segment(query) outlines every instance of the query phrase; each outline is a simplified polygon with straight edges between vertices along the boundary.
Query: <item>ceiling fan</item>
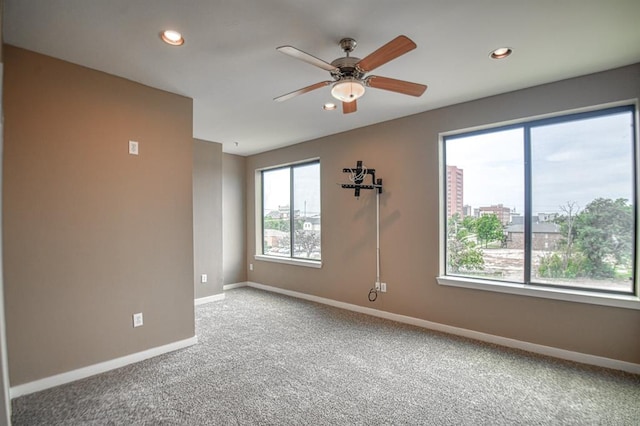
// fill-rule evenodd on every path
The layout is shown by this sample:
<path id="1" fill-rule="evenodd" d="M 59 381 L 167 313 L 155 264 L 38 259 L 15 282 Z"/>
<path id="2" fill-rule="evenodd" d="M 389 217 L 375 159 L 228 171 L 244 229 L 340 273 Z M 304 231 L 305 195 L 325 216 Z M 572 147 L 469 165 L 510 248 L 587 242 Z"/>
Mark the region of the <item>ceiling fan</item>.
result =
<path id="1" fill-rule="evenodd" d="M 284 101 L 305 93 L 327 86 L 332 84 L 331 95 L 342 103 L 343 114 L 348 114 L 357 111 L 357 99 L 363 95 L 366 87 L 370 87 L 418 97 L 422 95 L 428 86 L 424 85 L 375 75 L 366 76 L 367 73 L 384 64 L 416 48 L 416 44 L 406 36 L 400 35 L 362 59 L 350 56 L 357 43 L 353 38 L 344 38 L 338 43 L 346 56 L 336 59 L 329 63 L 289 45 L 278 47 L 276 50 L 330 72 L 332 80 L 322 81 L 275 98 L 274 101 Z"/>

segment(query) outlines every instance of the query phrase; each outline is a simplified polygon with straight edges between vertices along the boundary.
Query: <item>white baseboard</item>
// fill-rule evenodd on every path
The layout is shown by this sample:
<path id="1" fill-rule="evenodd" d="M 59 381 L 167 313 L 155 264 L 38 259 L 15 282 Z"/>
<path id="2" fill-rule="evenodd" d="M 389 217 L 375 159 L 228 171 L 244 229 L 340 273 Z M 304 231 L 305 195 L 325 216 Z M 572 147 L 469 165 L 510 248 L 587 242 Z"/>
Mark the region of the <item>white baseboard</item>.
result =
<path id="1" fill-rule="evenodd" d="M 197 343 L 197 335 L 193 337 L 118 358 L 78 369 L 19 385 L 10 388 L 10 398 L 15 398 L 89 377 L 95 375 L 119 368 L 163 354 L 171 352 L 191 346 Z"/>
<path id="2" fill-rule="evenodd" d="M 195 306 L 196 306 L 208 303 L 222 300 L 226 297 L 224 293 L 214 295 L 205 297 L 198 298 L 194 300 L 194 302 Z"/>
<path id="3" fill-rule="evenodd" d="M 640 374 L 640 364 L 566 350 L 485 333 L 447 325 L 407 316 L 387 312 L 321 297 L 252 282 L 246 282 L 247 286 L 267 291 L 278 293 L 335 307 L 407 324 L 482 341 L 503 346 L 522 350 L 552 357 L 636 374 Z"/>
<path id="4" fill-rule="evenodd" d="M 225 291 L 237 288 L 249 286 L 247 285 L 250 283 L 246 282 L 241 282 L 237 283 L 227 284 L 223 286 L 223 290 Z"/>

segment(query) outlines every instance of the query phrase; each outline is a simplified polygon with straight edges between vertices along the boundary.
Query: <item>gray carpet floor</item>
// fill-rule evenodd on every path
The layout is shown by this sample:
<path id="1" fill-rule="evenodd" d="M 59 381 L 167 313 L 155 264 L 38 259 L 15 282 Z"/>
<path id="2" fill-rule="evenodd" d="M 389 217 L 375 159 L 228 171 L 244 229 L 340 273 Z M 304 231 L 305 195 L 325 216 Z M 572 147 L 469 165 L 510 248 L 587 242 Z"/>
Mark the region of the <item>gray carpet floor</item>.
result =
<path id="1" fill-rule="evenodd" d="M 227 291 L 225 300 L 196 307 L 196 327 L 199 343 L 191 347 L 73 383 L 14 399 L 12 403 L 14 425 L 450 425 L 640 425 L 640 376 L 567 362 L 491 345 L 249 288 Z"/>

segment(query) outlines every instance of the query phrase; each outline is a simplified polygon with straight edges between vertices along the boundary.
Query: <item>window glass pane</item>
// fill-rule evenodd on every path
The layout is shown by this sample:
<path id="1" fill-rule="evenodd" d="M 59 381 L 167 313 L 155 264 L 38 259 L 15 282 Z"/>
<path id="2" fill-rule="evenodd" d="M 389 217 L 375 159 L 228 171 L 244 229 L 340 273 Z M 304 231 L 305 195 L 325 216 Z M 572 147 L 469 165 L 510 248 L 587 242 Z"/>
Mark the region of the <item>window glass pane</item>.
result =
<path id="1" fill-rule="evenodd" d="M 295 229 L 293 234 L 294 242 L 293 248 L 294 250 L 293 257 L 317 259 L 321 259 L 320 238 L 321 219 L 320 204 L 320 167 L 319 163 L 313 163 L 293 168 L 293 175 L 294 199 L 294 221 Z"/>
<path id="2" fill-rule="evenodd" d="M 290 168 L 281 168 L 283 169 L 267 170 L 262 172 L 263 196 L 263 254 L 269 255 L 290 257 Z"/>
<path id="3" fill-rule="evenodd" d="M 478 277 L 505 281 L 524 282 L 523 212 L 524 208 L 524 163 L 523 128 L 517 128 L 445 139 L 445 151 L 447 172 L 446 187 L 446 215 L 447 219 L 446 264 L 447 274 Z"/>
<path id="4" fill-rule="evenodd" d="M 634 180 L 633 159 L 633 116 L 630 111 L 619 113 L 531 127 L 532 178 L 532 281 L 548 284 L 628 292 L 632 291 L 634 232 L 633 184 Z"/>

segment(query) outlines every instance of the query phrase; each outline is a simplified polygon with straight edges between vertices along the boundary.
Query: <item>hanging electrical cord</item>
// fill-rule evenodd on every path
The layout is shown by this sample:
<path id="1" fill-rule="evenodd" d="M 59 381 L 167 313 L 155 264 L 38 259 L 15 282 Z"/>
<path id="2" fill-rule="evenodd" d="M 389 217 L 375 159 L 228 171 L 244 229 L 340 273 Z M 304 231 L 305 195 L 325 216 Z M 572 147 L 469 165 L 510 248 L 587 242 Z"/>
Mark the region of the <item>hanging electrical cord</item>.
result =
<path id="1" fill-rule="evenodd" d="M 378 295 L 378 292 L 376 288 L 374 286 L 369 292 L 368 296 L 368 300 L 371 302 L 373 302 L 377 299 Z"/>
<path id="2" fill-rule="evenodd" d="M 380 221 L 380 192 L 376 190 L 376 277 L 375 286 L 369 291 L 368 300 L 373 303 L 377 298 L 380 284 Z"/>
<path id="3" fill-rule="evenodd" d="M 349 178 L 352 183 L 348 184 L 338 184 L 345 189 L 354 189 L 354 197 L 359 198 L 361 189 L 370 189 L 376 191 L 376 280 L 373 288 L 371 288 L 368 294 L 368 301 L 373 302 L 378 298 L 378 292 L 386 292 L 386 284 L 380 283 L 380 195 L 382 192 L 382 179 L 375 179 L 375 169 L 369 169 L 363 166 L 362 161 L 358 160 L 355 168 L 343 168 L 343 173 L 349 173 Z M 372 184 L 363 183 L 367 175 L 371 175 Z"/>
<path id="4" fill-rule="evenodd" d="M 380 284 L 380 193 L 376 191 L 376 267 L 377 265 L 376 274 L 376 284 Z"/>
<path id="5" fill-rule="evenodd" d="M 361 166 L 361 168 L 354 169 L 350 169 L 351 173 L 349 177 L 350 181 L 353 182 L 362 182 L 368 173 L 368 168 L 367 170 L 366 166 Z"/>

